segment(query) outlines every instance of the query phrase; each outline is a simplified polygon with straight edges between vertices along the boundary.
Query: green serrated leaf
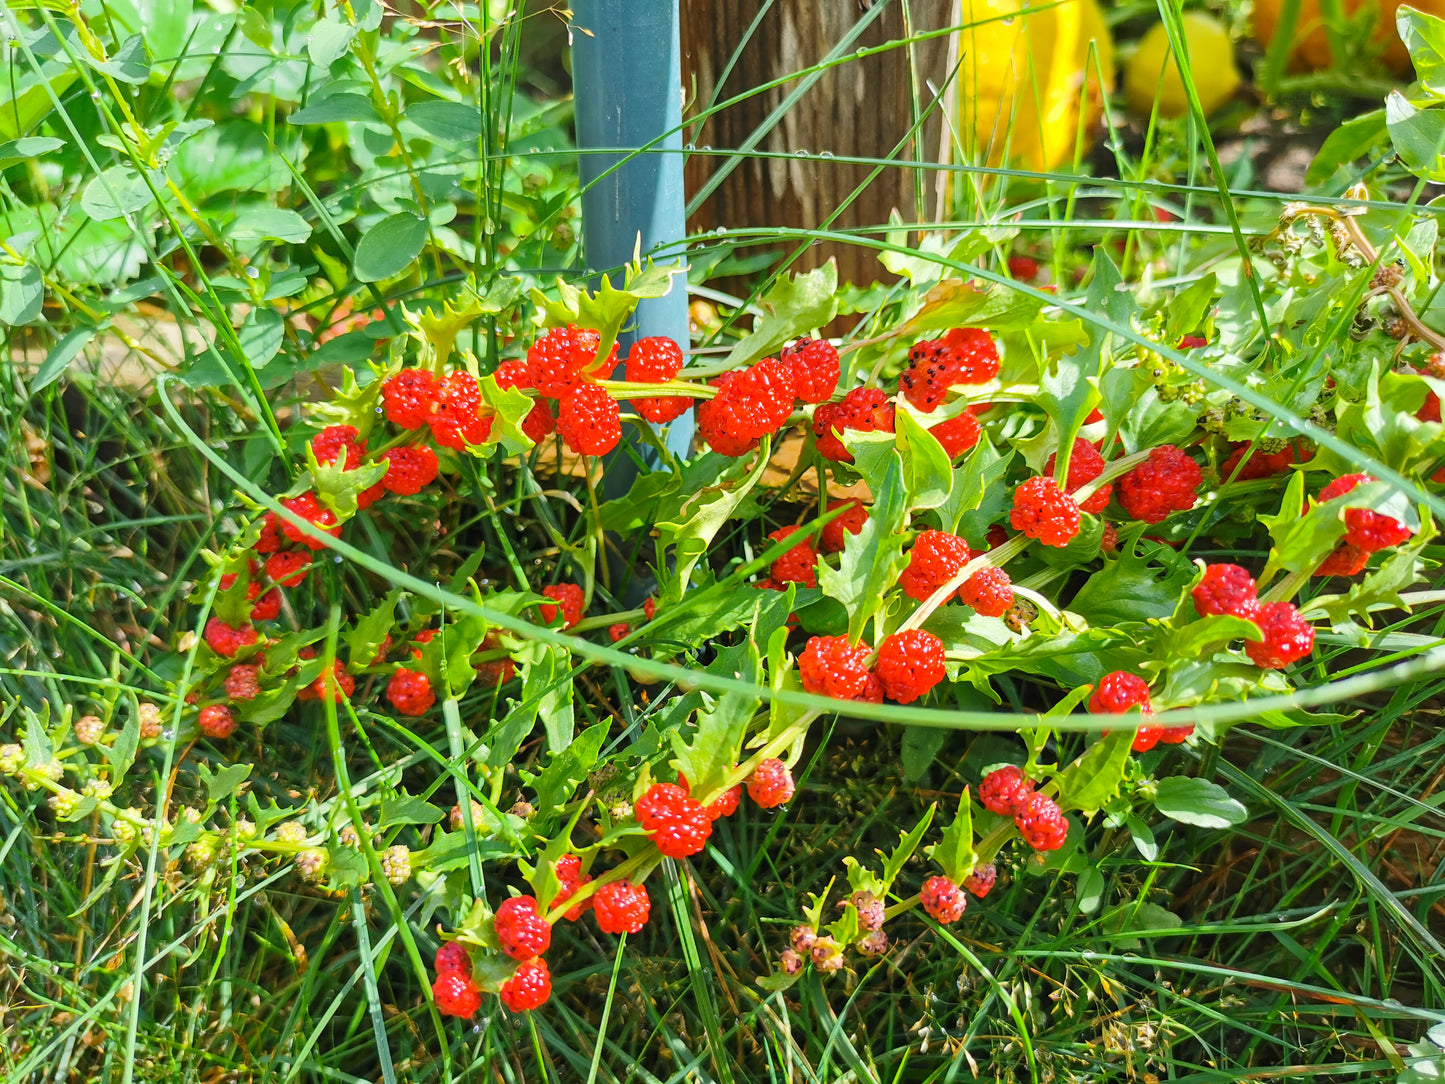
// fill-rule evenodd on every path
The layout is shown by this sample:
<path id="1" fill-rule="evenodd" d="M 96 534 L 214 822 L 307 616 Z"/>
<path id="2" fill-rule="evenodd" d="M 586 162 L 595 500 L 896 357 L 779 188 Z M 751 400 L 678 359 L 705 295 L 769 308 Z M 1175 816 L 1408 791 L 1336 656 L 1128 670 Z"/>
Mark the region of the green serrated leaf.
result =
<path id="1" fill-rule="evenodd" d="M 711 708 L 697 712 L 695 726 L 689 735 L 675 729 L 671 734 L 675 756 L 672 764 L 689 782 L 694 796 L 705 803 L 714 800 L 721 792 L 729 774 L 737 766 L 748 726 L 761 704 L 761 697 L 749 693 L 730 691 L 713 700 Z M 724 649 L 707 671 L 755 683 L 761 679 L 756 633 L 736 648 Z"/>
<path id="2" fill-rule="evenodd" d="M 205 763 L 200 763 L 197 768 L 199 778 L 206 790 L 206 800 L 208 809 L 237 794 L 241 784 L 249 775 L 252 769 L 251 764 L 233 764 L 224 766 L 213 773 Z"/>
<path id="3" fill-rule="evenodd" d="M 818 583 L 824 594 L 838 601 L 849 614 L 849 637 L 855 642 L 860 638 L 867 623 L 882 606 L 886 594 L 896 583 L 907 562 L 903 555 L 904 538 L 901 533 L 907 516 L 905 487 L 902 476 L 902 465 L 891 445 L 887 450 L 887 470 L 869 479 L 875 501 L 859 534 L 847 534 L 837 570 L 824 563 L 818 566 Z"/>
<path id="4" fill-rule="evenodd" d="M 959 885 L 972 872 L 977 863 L 977 857 L 973 845 L 972 806 L 969 788 L 965 787 L 961 795 L 959 806 L 954 819 L 942 834 L 938 843 L 928 848 L 929 857 L 942 871 L 944 876 L 954 883 Z"/>
<path id="5" fill-rule="evenodd" d="M 573 798 L 577 787 L 595 768 L 602 743 L 606 738 L 610 723 L 603 722 L 584 730 L 567 747 L 553 753 L 547 766 L 533 781 L 537 799 L 534 804 L 537 811 L 550 812 L 560 808 Z"/>
<path id="6" fill-rule="evenodd" d="M 384 795 L 381 800 L 377 826 L 380 832 L 399 825 L 425 825 L 439 823 L 446 815 L 443 810 L 422 798 L 410 795 L 404 790 L 399 790 L 396 794 Z"/>
<path id="7" fill-rule="evenodd" d="M 931 803 L 917 824 L 909 831 L 901 835 L 900 841 L 890 853 L 884 858 L 881 876 L 885 888 L 890 888 L 905 864 L 914 854 L 927 830 L 931 824 L 936 810 L 936 803 Z"/>
<path id="8" fill-rule="evenodd" d="M 1086 817 L 1091 817 L 1117 794 L 1128 768 L 1133 732 L 1128 729 L 1120 729 L 1105 735 L 1087 749 L 1081 757 L 1056 777 L 1060 808 L 1066 811 L 1078 810 Z"/>
<path id="9" fill-rule="evenodd" d="M 723 363 L 726 368 L 734 368 L 763 357 L 790 340 L 828 324 L 837 313 L 837 264 L 831 258 L 825 265 L 811 271 L 782 277 L 757 301 L 761 313 L 752 331 L 735 345 Z"/>
<path id="10" fill-rule="evenodd" d="M 902 472 L 908 496 L 908 511 L 931 509 L 944 505 L 950 498 L 953 476 L 950 459 L 934 435 L 914 418 L 908 409 L 900 408 L 896 414 L 896 448 L 902 464 Z"/>

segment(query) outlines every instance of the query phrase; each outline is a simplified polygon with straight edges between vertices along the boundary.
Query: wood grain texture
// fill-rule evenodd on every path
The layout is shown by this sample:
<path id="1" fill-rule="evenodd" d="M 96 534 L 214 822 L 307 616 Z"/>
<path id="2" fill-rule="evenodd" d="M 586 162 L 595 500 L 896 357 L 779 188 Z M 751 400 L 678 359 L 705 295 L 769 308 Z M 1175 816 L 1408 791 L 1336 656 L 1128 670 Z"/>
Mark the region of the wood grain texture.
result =
<path id="1" fill-rule="evenodd" d="M 744 158 L 689 221 L 691 231 L 728 227 L 818 227 L 868 178 L 873 166 L 793 156 L 796 152 L 936 162 L 943 125 L 939 109 L 902 148 L 916 113 L 933 105 L 933 87 L 942 90 L 949 70 L 950 36 L 859 58 L 854 51 L 904 39 L 909 32 L 956 25 L 956 0 L 876 0 L 882 10 L 848 50 L 848 59 L 825 72 L 757 143 L 757 151 L 782 153 L 786 158 Z M 681 0 L 683 73 L 691 118 L 708 107 L 819 63 L 870 12 L 851 0 Z M 844 210 L 831 228 L 881 227 L 896 208 L 906 223 L 935 216 L 933 196 L 937 171 L 888 166 Z M 686 136 L 697 147 L 738 149 L 800 83 L 795 78 L 711 115 Z M 841 280 L 862 283 L 889 278 L 872 250 L 845 244 L 812 245 L 795 267 L 812 268 L 836 256 Z M 711 175 L 731 161 L 727 157 L 696 154 L 688 157 L 686 176 L 689 195 L 698 192 Z M 742 45 L 748 26 L 767 7 L 750 41 Z"/>

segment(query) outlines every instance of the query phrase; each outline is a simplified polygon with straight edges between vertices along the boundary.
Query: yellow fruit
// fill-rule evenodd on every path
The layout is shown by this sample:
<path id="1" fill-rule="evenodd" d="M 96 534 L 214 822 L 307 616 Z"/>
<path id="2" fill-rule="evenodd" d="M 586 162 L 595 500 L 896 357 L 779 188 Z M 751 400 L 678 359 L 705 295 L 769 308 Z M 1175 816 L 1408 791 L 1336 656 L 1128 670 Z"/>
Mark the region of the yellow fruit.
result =
<path id="1" fill-rule="evenodd" d="M 1318 0 L 1300 0 L 1293 28 L 1290 66 L 1294 71 L 1323 69 L 1332 66 L 1331 47 Z M 1396 14 L 1402 0 L 1371 0 L 1375 13 L 1373 38 L 1382 51 L 1381 58 L 1387 67 L 1402 77 L 1409 77 L 1412 65 L 1396 30 Z M 1256 39 L 1268 49 L 1281 20 L 1282 0 L 1256 0 L 1254 11 Z M 1445 0 L 1410 0 L 1410 6 L 1431 15 L 1445 19 Z M 1353 20 L 1365 5 L 1365 0 L 1342 0 L 1341 8 L 1346 18 Z"/>
<path id="2" fill-rule="evenodd" d="M 1098 124 L 1105 92 L 1114 82 L 1113 46 L 1096 0 L 1063 0 L 1031 9 L 1026 0 L 961 0 L 965 27 L 959 34 L 960 65 L 958 79 L 959 130 L 965 161 L 997 166 L 1009 162 L 1034 171 L 1051 170 L 1073 159 L 1079 139 L 1081 107 L 1086 131 Z"/>
<path id="3" fill-rule="evenodd" d="M 1125 96 L 1132 110 L 1147 117 L 1157 102 L 1159 114 L 1166 117 L 1182 116 L 1188 111 L 1188 100 L 1164 25 L 1159 22 L 1145 34 L 1125 68 Z M 1233 55 L 1233 44 L 1225 27 L 1208 14 L 1190 11 L 1181 16 L 1192 74 L 1204 113 L 1209 114 L 1233 95 L 1240 82 Z"/>

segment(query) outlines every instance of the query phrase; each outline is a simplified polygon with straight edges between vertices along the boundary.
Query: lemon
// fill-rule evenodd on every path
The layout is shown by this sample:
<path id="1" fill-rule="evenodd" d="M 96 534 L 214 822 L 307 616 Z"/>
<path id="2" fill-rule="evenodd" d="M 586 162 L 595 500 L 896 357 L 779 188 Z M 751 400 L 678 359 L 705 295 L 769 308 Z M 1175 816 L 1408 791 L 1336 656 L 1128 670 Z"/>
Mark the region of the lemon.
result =
<path id="1" fill-rule="evenodd" d="M 965 28 L 958 33 L 960 56 L 957 105 L 965 161 L 999 166 L 1007 162 L 1035 171 L 1051 170 L 1073 159 L 1079 139 L 1081 114 L 1085 131 L 1095 126 L 1102 112 L 1103 97 L 1115 77 L 1112 43 L 1096 0 L 1039 1 L 1037 9 L 1020 0 L 962 0 Z"/>
<path id="2" fill-rule="evenodd" d="M 1292 70 L 1317 70 L 1329 67 L 1333 59 L 1329 37 L 1325 29 L 1319 0 L 1300 0 L 1293 28 L 1290 57 Z M 1408 77 L 1412 71 L 1409 56 L 1399 38 L 1396 27 L 1396 14 L 1402 0 L 1342 0 L 1341 8 L 1346 17 L 1352 20 L 1368 2 L 1375 8 L 1374 39 L 1382 52 L 1382 59 L 1388 68 L 1402 77 Z M 1254 19 L 1257 40 L 1268 49 L 1280 22 L 1282 0 L 1255 0 Z M 1410 5 L 1427 14 L 1445 18 L 1445 0 L 1410 0 Z"/>
<path id="3" fill-rule="evenodd" d="M 1159 114 L 1166 117 L 1180 116 L 1188 112 L 1188 100 L 1164 25 L 1160 23 L 1151 28 L 1140 41 L 1135 52 L 1126 64 L 1124 87 L 1129 106 L 1137 113 L 1148 116 L 1157 103 Z M 1233 44 L 1225 27 L 1208 14 L 1192 11 L 1182 14 L 1183 29 L 1191 71 L 1204 113 L 1209 114 L 1233 95 L 1241 80 L 1234 62 Z"/>

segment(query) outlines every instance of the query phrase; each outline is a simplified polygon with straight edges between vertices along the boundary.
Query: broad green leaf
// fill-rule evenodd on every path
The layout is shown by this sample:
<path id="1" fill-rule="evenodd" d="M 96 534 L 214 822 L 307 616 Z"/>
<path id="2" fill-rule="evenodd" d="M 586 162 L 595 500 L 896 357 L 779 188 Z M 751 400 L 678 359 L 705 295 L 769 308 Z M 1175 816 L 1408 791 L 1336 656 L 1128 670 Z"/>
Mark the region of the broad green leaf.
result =
<path id="1" fill-rule="evenodd" d="M 330 17 L 319 20 L 312 28 L 307 39 L 307 50 L 313 64 L 321 68 L 327 68 L 347 51 L 358 32 L 358 27 Z"/>
<path id="2" fill-rule="evenodd" d="M 1432 91 L 1438 97 L 1445 97 L 1445 21 L 1407 5 L 1401 5 L 1395 12 L 1396 29 L 1410 56 L 1417 80 Z"/>
<path id="3" fill-rule="evenodd" d="M 986 326 L 991 329 L 1004 330 L 1026 327 L 1037 321 L 1042 302 L 1018 291 L 1004 287 L 984 287 L 973 281 L 950 279 L 935 285 L 925 297 L 922 308 L 897 329 L 896 335 L 904 341 L 921 336 L 928 332 L 945 330 L 966 326 Z"/>
<path id="4" fill-rule="evenodd" d="M 1091 817 L 1117 794 L 1128 767 L 1133 731 L 1127 727 L 1110 732 L 1091 745 L 1080 758 L 1056 777 L 1059 793 L 1059 806 L 1066 811 L 1078 810 L 1086 817 Z"/>
<path id="5" fill-rule="evenodd" d="M 1117 558 L 1105 559 L 1102 570 L 1092 573 L 1070 602 L 1067 608 L 1099 627 L 1143 622 L 1151 618 L 1164 619 L 1173 615 L 1178 599 L 1195 578 L 1196 569 L 1185 556 L 1163 544 L 1142 540 L 1145 524 L 1136 524 L 1121 531 L 1117 546 Z"/>
<path id="6" fill-rule="evenodd" d="M 357 244 L 354 263 L 354 272 L 358 280 L 364 282 L 378 282 L 394 277 L 408 268 L 421 252 L 427 240 L 428 224 L 426 220 L 405 212 L 389 215 L 371 227 Z"/>
<path id="7" fill-rule="evenodd" d="M 483 132 L 481 113 L 476 106 L 437 99 L 416 102 L 408 106 L 403 117 L 404 122 L 416 126 L 429 136 L 442 142 L 457 144 L 475 144 L 481 139 Z"/>
<path id="8" fill-rule="evenodd" d="M 190 22 L 194 9 L 193 0 L 136 0 L 136 10 L 139 17 L 139 26 L 145 38 L 146 45 L 158 64 L 168 64 L 179 59 L 190 31 Z"/>
<path id="9" fill-rule="evenodd" d="M 251 310 L 238 330 L 238 339 L 244 359 L 252 369 L 259 370 L 265 368 L 278 353 L 284 340 L 285 323 L 281 314 L 272 308 L 259 307 Z"/>
<path id="10" fill-rule="evenodd" d="M 917 783 L 934 763 L 947 738 L 947 731 L 941 728 L 925 727 L 907 727 L 904 732 L 900 753 L 904 779 L 908 783 Z"/>
<path id="11" fill-rule="evenodd" d="M 1101 906 L 1105 889 L 1105 879 L 1098 867 L 1090 866 L 1079 874 L 1076 882 L 1074 895 L 1076 908 L 1083 914 L 1093 914 Z"/>
<path id="12" fill-rule="evenodd" d="M 344 92 L 331 95 L 290 115 L 289 122 L 296 125 L 306 125 L 345 122 L 380 122 L 380 118 L 369 98 L 359 93 Z"/>
<path id="13" fill-rule="evenodd" d="M 1225 789 L 1205 779 L 1171 776 L 1157 782 L 1154 804 L 1161 813 L 1173 820 L 1198 827 L 1220 829 L 1242 823 L 1248 818 L 1248 810 L 1243 804 L 1228 795 Z"/>
<path id="14" fill-rule="evenodd" d="M 1183 925 L 1183 920 L 1176 914 L 1156 904 L 1146 902 L 1132 901 L 1120 905 L 1105 913 L 1099 920 L 1104 937 L 1112 942 L 1120 951 L 1136 951 L 1142 947 L 1142 941 L 1138 934 L 1145 933 L 1155 936 L 1167 936 Z"/>
<path id="15" fill-rule="evenodd" d="M 347 655 L 353 667 L 370 666 L 395 623 L 395 609 L 400 599 L 402 589 L 394 588 L 351 629 L 342 633 L 341 638 L 347 648 Z"/>
<path id="16" fill-rule="evenodd" d="M 33 264 L 0 263 L 0 324 L 11 327 L 23 326 L 34 322 L 41 314 L 45 290 L 41 270 Z"/>
<path id="17" fill-rule="evenodd" d="M 312 228 L 300 214 L 290 209 L 269 207 L 259 207 L 242 211 L 225 230 L 225 234 L 238 245 L 249 246 L 265 241 L 300 243 L 306 241 L 312 233 Z"/>
<path id="18" fill-rule="evenodd" d="M 1314 188 L 1330 180 L 1341 168 L 1349 166 L 1360 158 L 1371 156 L 1389 137 L 1384 109 L 1377 109 L 1348 119 L 1334 127 L 1326 137 L 1306 173 L 1306 183 Z"/>
<path id="19" fill-rule="evenodd" d="M 983 436 L 961 464 L 952 471 L 953 477 L 948 500 L 935 510 L 942 531 L 962 534 L 972 542 L 979 544 L 987 530 L 987 523 L 977 532 L 961 530 L 964 519 L 984 506 L 992 493 L 998 510 L 1007 509 L 1011 497 L 1000 483 L 1006 474 L 1014 456 L 1012 449 L 1001 457 L 987 437 Z M 993 522 L 992 516 L 994 509 L 990 506 L 988 522 Z"/>
<path id="20" fill-rule="evenodd" d="M 50 154 L 65 146 L 65 142 L 59 138 L 34 136 L 10 140 L 0 144 L 0 168 L 6 167 Z"/>
<path id="21" fill-rule="evenodd" d="M 105 169 L 89 183 L 81 194 L 80 203 L 82 210 L 92 218 L 102 222 L 118 219 L 141 210 L 154 201 L 151 189 L 144 177 L 126 164 Z"/>
<path id="22" fill-rule="evenodd" d="M 751 332 L 735 345 L 724 361 L 725 367 L 731 368 L 751 362 L 772 352 L 790 340 L 828 324 L 837 313 L 837 263 L 832 259 L 813 271 L 781 277 L 757 303 L 762 313 Z"/>
<path id="23" fill-rule="evenodd" d="M 77 50 L 78 55 L 94 68 L 120 82 L 135 85 L 145 84 L 149 79 L 150 67 L 142 37 L 138 33 L 126 39 L 111 59 L 103 62 L 92 58 L 86 50 Z"/>
<path id="24" fill-rule="evenodd" d="M 1387 127 L 1392 144 L 1400 160 L 1411 173 L 1423 179 L 1438 183 L 1445 180 L 1445 109 L 1433 108 L 1420 109 L 1398 91 L 1391 91 L 1386 98 L 1385 110 Z"/>

